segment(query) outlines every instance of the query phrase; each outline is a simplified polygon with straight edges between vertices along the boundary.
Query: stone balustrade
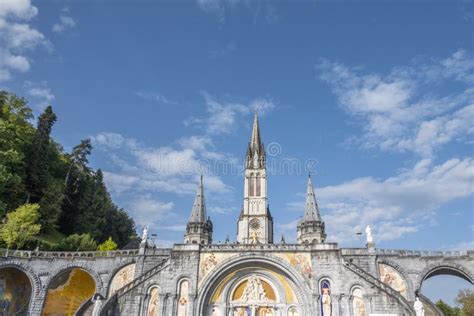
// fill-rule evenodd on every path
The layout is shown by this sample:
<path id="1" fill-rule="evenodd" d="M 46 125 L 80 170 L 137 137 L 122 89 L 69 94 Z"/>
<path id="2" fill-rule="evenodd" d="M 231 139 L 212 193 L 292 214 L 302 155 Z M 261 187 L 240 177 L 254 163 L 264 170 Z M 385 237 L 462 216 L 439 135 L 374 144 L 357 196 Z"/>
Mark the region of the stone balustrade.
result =
<path id="1" fill-rule="evenodd" d="M 65 259 L 72 258 L 92 258 L 103 257 L 136 256 L 138 255 L 138 249 L 125 250 L 103 251 L 78 251 L 74 252 L 62 251 L 40 251 L 22 250 L 0 249 L 0 257 L 32 258 L 61 258 Z"/>
<path id="2" fill-rule="evenodd" d="M 407 257 L 411 256 L 422 257 L 474 257 L 474 251 L 429 251 L 407 250 L 383 249 L 376 249 L 376 255 L 394 256 L 398 256 Z"/>

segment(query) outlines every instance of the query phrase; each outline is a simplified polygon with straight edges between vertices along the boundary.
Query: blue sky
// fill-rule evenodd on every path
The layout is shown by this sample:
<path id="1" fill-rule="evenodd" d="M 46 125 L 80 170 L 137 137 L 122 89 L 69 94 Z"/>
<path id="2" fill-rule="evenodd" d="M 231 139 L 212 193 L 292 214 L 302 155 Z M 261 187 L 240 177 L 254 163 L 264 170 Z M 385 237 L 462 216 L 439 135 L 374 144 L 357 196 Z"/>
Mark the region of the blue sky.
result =
<path id="1" fill-rule="evenodd" d="M 474 107 L 473 5 L 467 1 L 401 2 L 352 1 L 346 2 L 313 1 L 279 2 L 229 0 L 167 1 L 35 1 L 21 0 L 0 2 L 0 86 L 28 98 L 36 114 L 50 102 L 59 117 L 53 134 L 68 150 L 85 138 L 93 138 L 92 166 L 103 170 L 114 200 L 134 217 L 139 227 L 148 223 L 160 246 L 182 241 L 184 228 L 191 209 L 200 171 L 204 173 L 208 213 L 214 222 L 214 240 L 235 239 L 237 219 L 243 194 L 243 181 L 240 171 L 250 133 L 253 109 L 259 109 L 263 140 L 270 151 L 269 202 L 275 221 L 276 241 L 283 233 L 288 241 L 294 241 L 296 222 L 302 214 L 307 173 L 311 170 L 322 216 L 326 223 L 329 241 L 339 242 L 341 246 L 363 246 L 363 240 L 356 236 L 368 223 L 372 226 L 378 248 L 443 249 L 474 249 L 473 193 L 474 189 L 473 131 Z"/>

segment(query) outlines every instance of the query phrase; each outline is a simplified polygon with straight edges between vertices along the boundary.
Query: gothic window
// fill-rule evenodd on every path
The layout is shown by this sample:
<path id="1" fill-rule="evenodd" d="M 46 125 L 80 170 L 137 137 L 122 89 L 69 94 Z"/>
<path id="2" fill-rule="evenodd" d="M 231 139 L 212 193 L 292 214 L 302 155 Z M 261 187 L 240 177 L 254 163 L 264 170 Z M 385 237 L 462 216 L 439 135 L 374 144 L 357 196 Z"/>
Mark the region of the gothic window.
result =
<path id="1" fill-rule="evenodd" d="M 179 291 L 177 312 L 177 316 L 187 316 L 188 308 L 188 303 L 189 285 L 189 281 L 185 280 L 179 284 Z"/>
<path id="2" fill-rule="evenodd" d="M 257 173 L 255 180 L 256 184 L 255 182 L 256 190 L 256 196 L 261 196 L 261 178 L 259 173 Z"/>
<path id="3" fill-rule="evenodd" d="M 321 307 L 321 315 L 324 316 L 332 316 L 332 302 L 331 293 L 330 282 L 327 280 L 323 280 L 321 283 L 320 293 Z"/>
<path id="4" fill-rule="evenodd" d="M 354 316 L 364 316 L 366 315 L 365 310 L 365 306 L 364 302 L 362 289 L 358 287 L 357 287 L 352 290 L 352 312 Z"/>
<path id="5" fill-rule="evenodd" d="M 255 193 L 254 192 L 254 177 L 253 173 L 251 173 L 249 179 L 248 183 L 249 185 L 249 196 L 253 197 Z"/>

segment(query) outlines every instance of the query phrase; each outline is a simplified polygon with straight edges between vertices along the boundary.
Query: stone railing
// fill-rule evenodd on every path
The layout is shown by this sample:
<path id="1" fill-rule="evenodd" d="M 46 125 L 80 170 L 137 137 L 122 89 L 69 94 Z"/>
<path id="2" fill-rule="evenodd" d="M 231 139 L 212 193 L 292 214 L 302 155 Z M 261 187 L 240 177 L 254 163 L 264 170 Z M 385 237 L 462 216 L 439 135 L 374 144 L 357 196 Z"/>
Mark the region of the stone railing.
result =
<path id="1" fill-rule="evenodd" d="M 113 315 L 114 307 L 117 302 L 119 297 L 123 295 L 147 279 L 164 269 L 169 265 L 169 259 L 163 260 L 154 267 L 146 272 L 140 276 L 116 291 L 115 293 L 106 300 L 102 308 L 100 315 Z"/>
<path id="2" fill-rule="evenodd" d="M 201 251 L 227 251 L 231 252 L 260 251 L 301 251 L 324 250 L 337 250 L 338 248 L 337 243 L 311 244 L 254 244 L 244 244 L 228 243 L 226 244 L 220 244 L 200 245 Z M 192 245 L 175 245 L 173 250 L 186 250 L 185 248 Z"/>
<path id="3" fill-rule="evenodd" d="M 408 313 L 408 315 L 414 315 L 414 312 L 408 300 L 403 297 L 400 293 L 384 283 L 375 277 L 358 266 L 349 261 L 343 260 L 343 263 L 351 270 L 376 287 L 398 300 Z"/>
<path id="4" fill-rule="evenodd" d="M 62 258 L 66 259 L 79 258 L 117 257 L 122 256 L 134 256 L 138 255 L 138 249 L 125 250 L 103 251 L 78 251 L 74 252 L 58 251 L 40 251 L 18 250 L 14 250 L 0 249 L 0 257 L 32 258 Z"/>
<path id="5" fill-rule="evenodd" d="M 410 256 L 427 257 L 459 257 L 474 256 L 474 251 L 428 251 L 406 250 L 382 249 L 376 249 L 376 255 L 401 256 L 406 257 Z"/>

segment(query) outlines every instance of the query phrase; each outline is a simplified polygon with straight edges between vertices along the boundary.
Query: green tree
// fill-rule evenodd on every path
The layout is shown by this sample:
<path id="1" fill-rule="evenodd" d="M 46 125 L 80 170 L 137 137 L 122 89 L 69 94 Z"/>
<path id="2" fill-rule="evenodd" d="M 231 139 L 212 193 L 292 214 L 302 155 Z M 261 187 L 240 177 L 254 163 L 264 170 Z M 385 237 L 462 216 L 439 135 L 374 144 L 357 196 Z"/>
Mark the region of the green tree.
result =
<path id="1" fill-rule="evenodd" d="M 436 302 L 436 306 L 442 311 L 445 316 L 461 316 L 460 308 L 452 307 L 440 299 Z"/>
<path id="2" fill-rule="evenodd" d="M 0 91 L 0 216 L 5 215 L 8 210 L 13 210 L 26 201 L 27 196 L 25 187 L 26 169 L 25 162 L 26 150 L 31 143 L 35 132 L 34 127 L 30 124 L 29 120 L 33 117 L 31 109 L 27 106 L 26 100 L 4 91 Z"/>
<path id="3" fill-rule="evenodd" d="M 59 246 L 60 249 L 66 251 L 92 251 L 97 249 L 97 244 L 93 238 L 89 234 L 73 234 L 62 240 Z"/>
<path id="4" fill-rule="evenodd" d="M 41 226 L 38 222 L 39 221 L 38 204 L 26 204 L 19 207 L 14 211 L 7 214 L 7 220 L 0 230 L 0 236 L 7 245 L 8 247 L 12 247 L 16 246 L 17 249 L 21 248 L 26 242 L 39 233 Z"/>
<path id="5" fill-rule="evenodd" d="M 107 240 L 98 246 L 98 250 L 101 251 L 109 251 L 116 250 L 117 248 L 117 244 L 113 241 L 112 237 L 109 237 Z"/>
<path id="6" fill-rule="evenodd" d="M 465 290 L 460 290 L 455 300 L 458 305 L 461 309 L 462 313 L 463 316 L 473 316 L 474 314 L 474 293 L 472 290 L 468 289 L 463 289 Z"/>
<path id="7" fill-rule="evenodd" d="M 43 194 L 43 188 L 47 187 L 48 178 L 50 171 L 51 160 L 50 160 L 53 149 L 50 138 L 52 128 L 57 119 L 57 118 L 51 106 L 48 106 L 38 118 L 37 126 L 34 137 L 28 152 L 27 179 L 27 188 L 29 196 L 29 201 L 35 203 L 39 202 Z"/>

